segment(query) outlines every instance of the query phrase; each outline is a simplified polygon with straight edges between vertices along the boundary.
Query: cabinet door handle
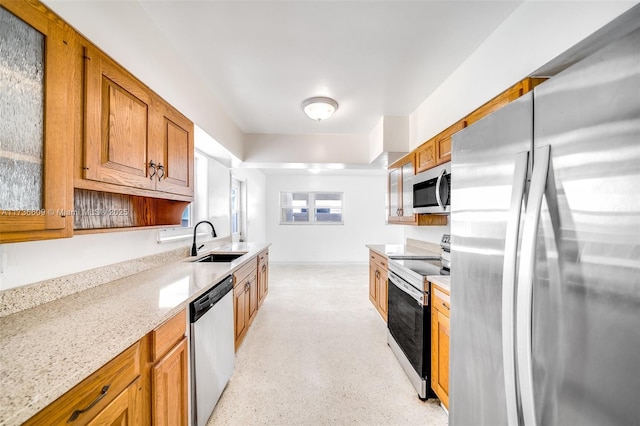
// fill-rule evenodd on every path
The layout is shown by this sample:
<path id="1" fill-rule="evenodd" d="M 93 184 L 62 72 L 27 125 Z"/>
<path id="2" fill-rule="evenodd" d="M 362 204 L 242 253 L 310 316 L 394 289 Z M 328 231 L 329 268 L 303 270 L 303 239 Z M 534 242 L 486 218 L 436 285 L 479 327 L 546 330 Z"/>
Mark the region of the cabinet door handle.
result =
<path id="1" fill-rule="evenodd" d="M 165 173 L 164 167 L 160 162 L 157 167 L 158 171 L 157 176 L 157 180 L 160 181 L 163 177 L 164 179 Z M 159 173 L 162 172 L 161 174 Z"/>
<path id="2" fill-rule="evenodd" d="M 157 173 L 157 166 L 153 160 L 150 160 L 148 168 L 154 169 L 153 170 L 149 177 L 151 181 L 152 178 L 153 180 L 154 175 L 155 177 Z"/>
<path id="3" fill-rule="evenodd" d="M 100 395 L 92 402 L 86 407 L 82 409 L 74 411 L 71 416 L 67 422 L 71 422 L 76 420 L 79 416 L 79 415 L 84 413 L 88 411 L 92 408 L 102 399 L 105 397 L 111 385 L 107 385 L 102 388 Z"/>

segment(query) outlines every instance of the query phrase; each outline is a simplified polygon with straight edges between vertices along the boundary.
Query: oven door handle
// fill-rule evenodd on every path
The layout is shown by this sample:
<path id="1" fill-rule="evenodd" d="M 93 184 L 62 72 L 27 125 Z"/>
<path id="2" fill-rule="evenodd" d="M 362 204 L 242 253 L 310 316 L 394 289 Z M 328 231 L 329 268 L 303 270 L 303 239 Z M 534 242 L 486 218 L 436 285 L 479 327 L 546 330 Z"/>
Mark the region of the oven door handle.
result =
<path id="1" fill-rule="evenodd" d="M 426 306 L 425 301 L 429 299 L 425 297 L 424 298 L 424 294 L 409 284 L 404 283 L 403 280 L 393 273 L 394 272 L 389 271 L 388 276 L 389 281 L 395 285 L 399 289 L 411 297 L 421 306 Z"/>

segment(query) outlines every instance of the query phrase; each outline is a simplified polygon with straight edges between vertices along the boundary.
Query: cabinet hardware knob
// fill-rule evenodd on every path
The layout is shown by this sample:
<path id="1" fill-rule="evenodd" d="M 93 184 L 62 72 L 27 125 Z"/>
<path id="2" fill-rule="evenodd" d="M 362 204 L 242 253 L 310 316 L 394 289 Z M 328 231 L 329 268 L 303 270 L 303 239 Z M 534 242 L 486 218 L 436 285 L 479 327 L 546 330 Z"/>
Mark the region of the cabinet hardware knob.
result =
<path id="1" fill-rule="evenodd" d="M 71 416 L 67 422 L 71 422 L 76 420 L 79 416 L 79 415 L 84 413 L 86 412 L 95 406 L 107 393 L 111 385 L 107 385 L 102 388 L 100 395 L 92 402 L 86 407 L 84 409 L 76 410 L 73 412 Z"/>

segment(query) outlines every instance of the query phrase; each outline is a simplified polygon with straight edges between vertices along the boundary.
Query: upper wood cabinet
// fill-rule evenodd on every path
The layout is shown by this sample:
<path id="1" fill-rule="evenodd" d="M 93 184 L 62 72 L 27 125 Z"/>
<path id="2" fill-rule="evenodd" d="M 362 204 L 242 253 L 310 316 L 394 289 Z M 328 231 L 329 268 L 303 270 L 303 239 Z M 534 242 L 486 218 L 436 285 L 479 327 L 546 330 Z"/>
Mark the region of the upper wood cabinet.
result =
<path id="1" fill-rule="evenodd" d="M 85 125 L 84 178 L 92 180 L 144 189 L 155 189 L 155 181 L 150 178 L 150 163 L 155 160 L 147 155 L 153 155 L 153 147 L 149 143 L 149 118 L 152 107 L 151 95 L 144 86 L 93 46 L 86 46 L 84 50 L 85 70 Z"/>
<path id="2" fill-rule="evenodd" d="M 391 165 L 388 170 L 388 213 L 387 218 L 389 223 L 398 223 L 415 222 L 412 206 L 412 181 L 414 174 L 414 170 L 413 155 L 409 155 L 402 158 Z"/>
<path id="3" fill-rule="evenodd" d="M 453 134 L 463 129 L 466 125 L 466 120 L 461 120 L 446 129 L 435 137 L 435 141 L 437 156 L 437 165 L 442 164 L 451 160 L 451 141 Z"/>
<path id="4" fill-rule="evenodd" d="M 388 200 L 387 223 L 392 224 L 417 225 L 446 225 L 447 221 L 447 216 L 443 215 L 417 214 L 413 213 L 413 185 L 412 183 L 414 175 L 414 156 L 412 152 L 389 166 L 388 171 Z"/>
<path id="5" fill-rule="evenodd" d="M 468 126 L 506 105 L 514 100 L 531 91 L 536 86 L 546 80 L 545 78 L 538 78 L 528 77 L 510 87 L 475 110 L 465 118 L 466 124 Z"/>
<path id="6" fill-rule="evenodd" d="M 451 160 L 451 136 L 466 126 L 465 120 L 460 120 L 420 146 L 415 150 L 416 160 L 416 173 L 422 172 Z"/>
<path id="7" fill-rule="evenodd" d="M 416 149 L 415 155 L 416 157 L 416 174 L 436 166 L 438 163 L 437 147 L 435 137 L 426 142 Z"/>
<path id="8" fill-rule="evenodd" d="M 158 159 L 156 189 L 165 193 L 178 194 L 193 197 L 194 134 L 193 123 L 165 102 L 159 99 L 155 99 L 153 104 L 154 108 L 153 120 L 150 133 L 151 139 L 155 145 L 154 154 Z"/>
<path id="9" fill-rule="evenodd" d="M 193 195 L 193 124 L 124 69 L 92 45 L 88 44 L 84 47 L 84 132 L 82 156 L 82 176 L 74 183 L 77 188 L 178 200 L 192 201 Z"/>
<path id="10" fill-rule="evenodd" d="M 10 49 L 0 49 L 3 67 L 0 71 L 0 83 L 5 101 L 0 107 L 2 148 L 0 152 L 0 179 L 3 187 L 0 193 L 0 243 L 67 237 L 72 236 L 73 182 L 73 136 L 74 120 L 73 105 L 77 100 L 74 96 L 72 76 L 76 73 L 73 63 L 73 46 L 76 42 L 74 30 L 47 10 L 42 4 L 35 2 L 0 0 L 0 36 L 10 44 Z"/>

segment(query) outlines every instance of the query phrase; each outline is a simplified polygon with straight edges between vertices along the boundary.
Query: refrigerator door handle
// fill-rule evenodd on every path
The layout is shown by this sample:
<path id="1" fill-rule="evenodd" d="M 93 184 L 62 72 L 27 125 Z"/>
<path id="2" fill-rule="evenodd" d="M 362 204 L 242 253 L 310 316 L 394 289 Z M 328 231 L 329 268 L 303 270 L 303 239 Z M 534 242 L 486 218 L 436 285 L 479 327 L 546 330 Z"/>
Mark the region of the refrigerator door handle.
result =
<path id="1" fill-rule="evenodd" d="M 522 207 L 527 178 L 529 151 L 517 153 L 516 158 L 510 206 L 506 230 L 502 287 L 502 341 L 507 417 L 509 425 L 518 425 L 518 411 L 516 385 L 515 313 L 516 273 L 518 242 Z"/>
<path id="2" fill-rule="evenodd" d="M 442 170 L 441 174 L 438 177 L 436 183 L 436 200 L 439 206 L 444 210 L 446 209 L 446 206 L 443 204 L 440 193 L 440 187 L 442 180 L 446 173 L 446 170 Z"/>
<path id="3" fill-rule="evenodd" d="M 533 388 L 532 361 L 532 319 L 533 285 L 536 243 L 542 204 L 548 177 L 550 158 L 550 146 L 547 145 L 536 149 L 534 153 L 535 160 L 531 180 L 524 223 L 520 263 L 519 267 L 516 309 L 516 336 L 518 380 L 519 384 L 523 418 L 525 426 L 536 426 L 536 421 Z"/>

